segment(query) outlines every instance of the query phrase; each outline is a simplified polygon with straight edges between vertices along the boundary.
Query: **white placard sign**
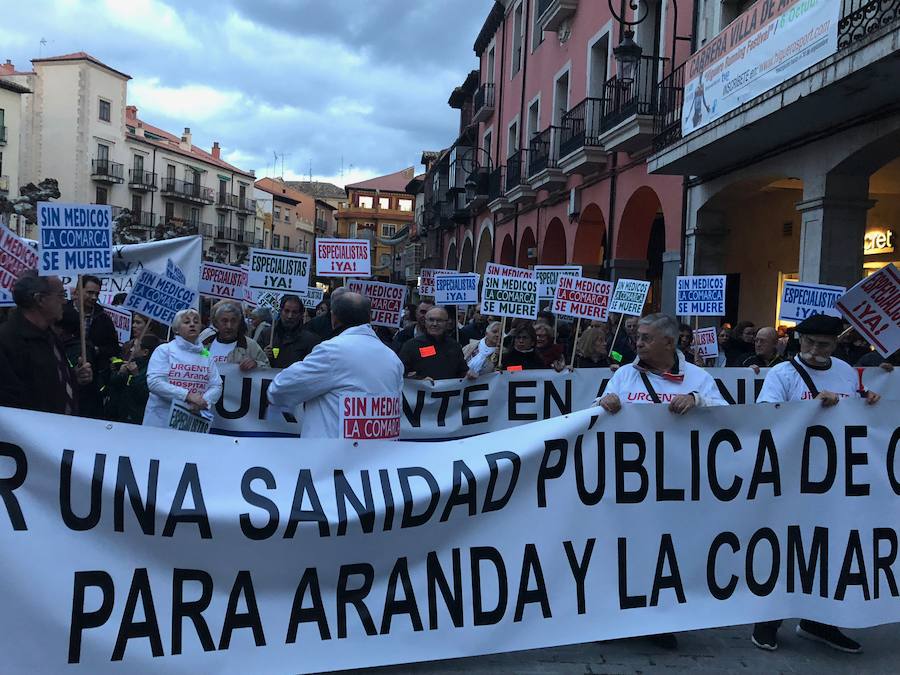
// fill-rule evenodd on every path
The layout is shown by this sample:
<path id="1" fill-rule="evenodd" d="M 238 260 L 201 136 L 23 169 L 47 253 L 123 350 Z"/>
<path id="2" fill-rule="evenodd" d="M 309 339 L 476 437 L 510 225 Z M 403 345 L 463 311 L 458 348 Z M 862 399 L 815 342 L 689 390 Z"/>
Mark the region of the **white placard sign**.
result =
<path id="1" fill-rule="evenodd" d="M 430 268 L 422 268 L 420 271 L 418 288 L 420 297 L 426 298 L 433 298 L 435 293 L 434 280 L 436 275 L 446 273 L 457 273 L 453 270 Z"/>
<path id="2" fill-rule="evenodd" d="M 177 400 L 173 400 L 169 413 L 168 427 L 180 431 L 185 431 L 197 433 L 209 433 L 212 417 L 212 413 L 199 413 L 193 410 L 187 405 L 181 401 Z"/>
<path id="3" fill-rule="evenodd" d="M 471 305 L 478 304 L 478 295 L 479 275 L 475 273 L 454 273 L 444 272 L 434 276 L 434 292 L 435 302 L 439 305 Z"/>
<path id="4" fill-rule="evenodd" d="M 304 292 L 309 285 L 310 263 L 310 258 L 309 254 L 283 251 L 258 249 L 252 248 L 250 254 L 248 287 L 255 292 L 264 291 L 270 291 L 283 294 L 288 293 L 298 294 Z"/>
<path id="5" fill-rule="evenodd" d="M 611 282 L 572 276 L 564 275 L 558 279 L 552 308 L 552 312 L 584 319 L 604 321 L 608 320 L 609 305 L 614 286 Z"/>
<path id="6" fill-rule="evenodd" d="M 237 267 L 211 262 L 203 262 L 201 269 L 199 291 L 202 296 L 218 299 L 234 300 L 240 303 L 246 299 L 248 287 L 248 272 L 241 267 Z"/>
<path id="7" fill-rule="evenodd" d="M 132 323 L 132 312 L 116 306 L 111 306 L 101 305 L 102 310 L 110 317 L 116 329 L 119 343 L 125 343 L 131 339 Z"/>
<path id="8" fill-rule="evenodd" d="M 822 314 L 837 317 L 841 316 L 840 310 L 836 309 L 836 303 L 846 291 L 845 287 L 839 286 L 805 283 L 794 281 L 788 281 L 784 283 L 779 312 L 779 320 L 800 322 L 813 315 Z"/>
<path id="9" fill-rule="evenodd" d="M 692 347 L 696 348 L 698 356 L 702 358 L 713 358 L 718 356 L 718 333 L 715 327 L 707 327 L 698 329 L 693 331 L 693 338 Z"/>
<path id="10" fill-rule="evenodd" d="M 111 207 L 107 205 L 78 204 L 47 202 L 38 202 L 37 211 L 39 234 L 39 263 L 38 271 L 42 276 L 57 275 L 64 273 L 81 274 L 107 274 L 113 272 L 112 247 L 112 224 Z"/>
<path id="11" fill-rule="evenodd" d="M 699 276 L 677 276 L 676 316 L 723 316 L 725 312 L 725 299 L 726 279 L 725 275 L 703 275 Z"/>
<path id="12" fill-rule="evenodd" d="M 883 357 L 888 357 L 900 348 L 900 274 L 893 264 L 888 265 L 855 285 L 838 301 L 837 306 L 847 319 Z"/>
<path id="13" fill-rule="evenodd" d="M 324 291 L 316 287 L 308 287 L 305 292 L 299 296 L 305 308 L 308 309 L 315 310 L 324 299 Z"/>
<path id="14" fill-rule="evenodd" d="M 371 303 L 371 324 L 386 327 L 397 328 L 402 326 L 407 288 L 402 285 L 354 279 L 347 282 L 347 287 L 350 291 L 358 293 L 370 299 Z"/>
<path id="15" fill-rule="evenodd" d="M 39 257 L 33 247 L 10 230 L 4 226 L 0 226 L 0 307 L 9 306 L 14 306 L 12 295 L 12 288 L 19 275 L 27 269 L 37 269 Z"/>
<path id="16" fill-rule="evenodd" d="M 538 294 L 539 300 L 552 300 L 555 296 L 556 288 L 560 277 L 564 275 L 576 277 L 581 277 L 583 273 L 581 265 L 561 265 L 557 266 L 549 265 L 535 265 L 534 269 L 538 283 Z"/>
<path id="17" fill-rule="evenodd" d="M 536 273 L 532 270 L 491 263 L 486 265 L 481 304 L 481 314 L 489 316 L 536 319 L 537 315 L 538 305 Z"/>
<path id="18" fill-rule="evenodd" d="M 610 312 L 633 316 L 641 316 L 645 305 L 647 296 L 651 285 L 649 281 L 628 279 L 619 279 L 616 284 L 610 307 Z"/>
<path id="19" fill-rule="evenodd" d="M 370 242 L 365 239 L 329 239 L 317 238 L 315 243 L 316 247 L 316 267 L 317 275 L 329 277 L 367 277 L 371 275 L 371 259 Z"/>

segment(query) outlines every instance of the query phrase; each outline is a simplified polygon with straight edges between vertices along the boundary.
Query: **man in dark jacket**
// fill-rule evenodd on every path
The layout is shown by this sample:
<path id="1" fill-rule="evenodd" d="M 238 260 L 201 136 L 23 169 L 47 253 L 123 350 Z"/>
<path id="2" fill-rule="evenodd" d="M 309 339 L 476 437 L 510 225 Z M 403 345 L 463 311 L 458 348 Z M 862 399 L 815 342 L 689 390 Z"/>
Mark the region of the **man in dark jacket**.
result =
<path id="1" fill-rule="evenodd" d="M 274 326 L 273 347 L 265 347 L 265 352 L 272 366 L 276 368 L 286 368 L 294 363 L 303 360 L 321 340 L 318 336 L 305 328 L 302 322 L 303 314 L 305 310 L 299 297 L 295 295 L 285 295 L 281 297 L 279 317 Z"/>
<path id="2" fill-rule="evenodd" d="M 397 332 L 391 345 L 395 352 L 400 353 L 405 343 L 414 338 L 419 338 L 426 335 L 426 315 L 434 306 L 433 302 L 426 300 L 422 300 L 419 304 L 416 310 L 416 323 Z"/>
<path id="3" fill-rule="evenodd" d="M 33 269 L 22 273 L 13 288 L 13 298 L 17 306 L 8 321 L 0 325 L 0 405 L 4 406 L 62 414 L 78 414 L 78 387 L 89 385 L 94 377 L 90 363 L 82 363 L 80 357 L 75 368 L 70 367 L 62 346 L 51 327 L 61 319 L 65 300 L 65 291 L 61 280 L 56 276 L 39 277 Z"/>
<path id="4" fill-rule="evenodd" d="M 415 337 L 407 341 L 400 350 L 400 358 L 404 366 L 405 376 L 431 380 L 461 378 L 466 376 L 468 369 L 462 350 L 458 343 L 449 337 L 449 316 L 446 310 L 441 307 L 434 307 L 427 312 L 425 320 L 426 334 L 420 337 Z"/>
<path id="5" fill-rule="evenodd" d="M 330 304 L 337 298 L 349 290 L 345 287 L 338 287 L 332 291 L 330 297 L 329 310 L 323 314 L 315 317 L 308 322 L 305 326 L 306 330 L 314 334 L 322 341 L 330 339 L 338 333 L 332 327 Z"/>
<path id="6" fill-rule="evenodd" d="M 114 323 L 99 304 L 99 296 L 101 285 L 99 278 L 91 275 L 83 275 L 82 280 L 82 287 L 85 329 L 87 340 L 93 347 L 93 351 L 88 356 L 94 365 L 95 371 L 109 371 L 109 361 L 120 354 L 120 348 L 117 332 Z M 70 304 L 78 313 L 80 304 L 76 287 L 72 300 Z"/>

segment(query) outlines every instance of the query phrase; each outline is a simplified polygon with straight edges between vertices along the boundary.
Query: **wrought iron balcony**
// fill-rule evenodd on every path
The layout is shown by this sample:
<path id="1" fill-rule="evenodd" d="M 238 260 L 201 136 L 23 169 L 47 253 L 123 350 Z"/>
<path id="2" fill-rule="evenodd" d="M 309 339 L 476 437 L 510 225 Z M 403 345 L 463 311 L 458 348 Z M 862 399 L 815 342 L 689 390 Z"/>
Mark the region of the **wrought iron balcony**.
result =
<path id="1" fill-rule="evenodd" d="M 210 236 L 214 227 L 211 223 L 204 223 L 181 217 L 160 215 L 158 221 L 158 227 L 163 228 L 170 227 L 178 231 L 179 236 L 193 235 L 202 233 L 205 236 Z"/>
<path id="2" fill-rule="evenodd" d="M 215 200 L 215 191 L 211 188 L 202 186 L 195 183 L 174 178 L 166 177 L 161 179 L 161 195 L 190 202 L 209 204 L 213 204 Z"/>
<path id="3" fill-rule="evenodd" d="M 92 162 L 92 171 L 91 176 L 94 181 L 113 184 L 124 183 L 124 166 L 119 163 L 113 162 L 107 159 L 94 159 Z"/>
<path id="4" fill-rule="evenodd" d="M 682 138 L 682 125 L 681 121 L 683 105 L 685 64 L 682 64 L 662 80 L 659 86 L 658 103 L 658 113 L 655 119 L 654 132 L 654 150 L 658 151 L 676 142 Z"/>
<path id="5" fill-rule="evenodd" d="M 315 225 L 315 230 L 317 234 L 323 234 L 327 232 L 327 228 L 328 224 L 325 218 L 316 218 Z"/>
<path id="6" fill-rule="evenodd" d="M 528 178 L 530 178 L 549 168 L 556 168 L 556 163 L 558 159 L 558 147 L 559 127 L 551 126 L 534 135 L 529 144 Z"/>
<path id="7" fill-rule="evenodd" d="M 236 198 L 236 207 L 238 211 L 249 213 L 256 213 L 256 200 L 248 198 L 242 198 L 238 195 Z"/>
<path id="8" fill-rule="evenodd" d="M 216 208 L 219 210 L 223 210 L 236 209 L 237 205 L 237 196 L 219 191 L 217 194 L 216 199 Z"/>
<path id="9" fill-rule="evenodd" d="M 153 172 L 149 172 L 131 168 L 129 171 L 129 180 L 128 184 L 130 188 L 136 191 L 153 191 L 157 190 L 157 174 Z"/>
<path id="10" fill-rule="evenodd" d="M 606 154 L 600 141 L 603 113 L 606 103 L 604 98 L 586 98 L 566 113 L 563 117 L 559 148 L 559 166 L 567 174 L 577 173 L 586 174 L 597 170 L 606 165 Z"/>
<path id="11" fill-rule="evenodd" d="M 534 190 L 528 183 L 526 174 L 528 169 L 527 158 L 527 151 L 523 150 L 519 150 L 507 159 L 506 170 L 506 198 L 514 204 L 524 204 L 532 202 L 536 194 Z"/>
<path id="12" fill-rule="evenodd" d="M 601 121 L 601 143 L 607 151 L 621 151 L 634 153 L 652 146 L 654 119 L 659 110 L 659 96 L 658 81 L 668 59 L 649 55 L 640 57 L 630 78 L 624 78 L 620 73 L 606 81 L 604 88 L 604 109 Z"/>
<path id="13" fill-rule="evenodd" d="M 562 23 L 576 12 L 578 7 L 578 0 L 539 0 L 537 4 L 537 10 L 538 22 L 540 29 L 551 32 L 557 31 Z"/>
<path id="14" fill-rule="evenodd" d="M 474 112 L 473 122 L 478 123 L 487 121 L 495 111 L 495 86 L 493 82 L 488 82 L 481 85 L 474 95 Z"/>

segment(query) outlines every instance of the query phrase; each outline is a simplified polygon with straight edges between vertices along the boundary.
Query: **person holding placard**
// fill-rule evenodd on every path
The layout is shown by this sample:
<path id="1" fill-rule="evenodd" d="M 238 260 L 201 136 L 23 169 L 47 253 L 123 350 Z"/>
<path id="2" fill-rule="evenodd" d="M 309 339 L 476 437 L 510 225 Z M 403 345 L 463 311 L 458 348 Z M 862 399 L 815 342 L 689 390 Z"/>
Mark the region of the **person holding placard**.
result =
<path id="1" fill-rule="evenodd" d="M 109 394 L 105 411 L 107 419 L 134 424 L 142 424 L 147 401 L 149 397 L 149 390 L 147 382 L 147 371 L 152 354 L 161 342 L 156 335 L 148 334 L 143 336 L 132 358 L 122 363 L 117 371 L 111 376 L 108 386 Z"/>
<path id="2" fill-rule="evenodd" d="M 565 356 L 565 350 L 563 345 L 556 343 L 554 339 L 552 326 L 542 322 L 536 322 L 534 327 L 536 339 L 535 344 L 535 352 L 541 360 L 545 369 L 553 369 L 560 373 L 566 366 Z"/>
<path id="3" fill-rule="evenodd" d="M 450 336 L 451 319 L 447 311 L 442 307 L 434 307 L 427 312 L 425 319 L 426 335 L 408 340 L 402 347 L 399 355 L 404 367 L 405 377 L 435 380 L 461 378 L 466 376 L 469 370 L 461 348 Z"/>
<path id="4" fill-rule="evenodd" d="M 93 347 L 88 356 L 92 363 L 96 374 L 103 380 L 103 373 L 109 370 L 110 360 L 119 354 L 120 348 L 117 332 L 111 318 L 105 313 L 99 303 L 99 296 L 101 288 L 101 282 L 98 277 L 91 275 L 83 275 L 81 284 L 84 312 L 84 319 L 86 339 Z M 78 286 L 72 292 L 72 300 L 68 304 L 77 314 L 79 306 Z"/>
<path id="5" fill-rule="evenodd" d="M 185 402 L 194 412 L 210 411 L 222 394 L 222 381 L 211 355 L 198 340 L 201 329 L 201 316 L 195 309 L 185 309 L 177 312 L 171 326 L 175 338 L 170 342 L 159 346 L 152 355 L 147 370 L 147 380 L 150 393 L 144 415 L 143 425 L 167 428 L 173 401 Z"/>

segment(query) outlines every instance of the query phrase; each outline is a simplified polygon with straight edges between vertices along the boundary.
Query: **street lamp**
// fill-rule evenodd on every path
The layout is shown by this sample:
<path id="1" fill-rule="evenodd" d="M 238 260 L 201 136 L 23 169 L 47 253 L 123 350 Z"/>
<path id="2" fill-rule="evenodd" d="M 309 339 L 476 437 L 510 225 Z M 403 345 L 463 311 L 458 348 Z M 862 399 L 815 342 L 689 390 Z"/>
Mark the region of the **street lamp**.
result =
<path id="1" fill-rule="evenodd" d="M 617 71 L 621 80 L 628 83 L 632 82 L 635 78 L 642 53 L 642 49 L 634 40 L 634 31 L 629 27 L 623 31 L 619 45 L 612 50 L 617 63 Z"/>

